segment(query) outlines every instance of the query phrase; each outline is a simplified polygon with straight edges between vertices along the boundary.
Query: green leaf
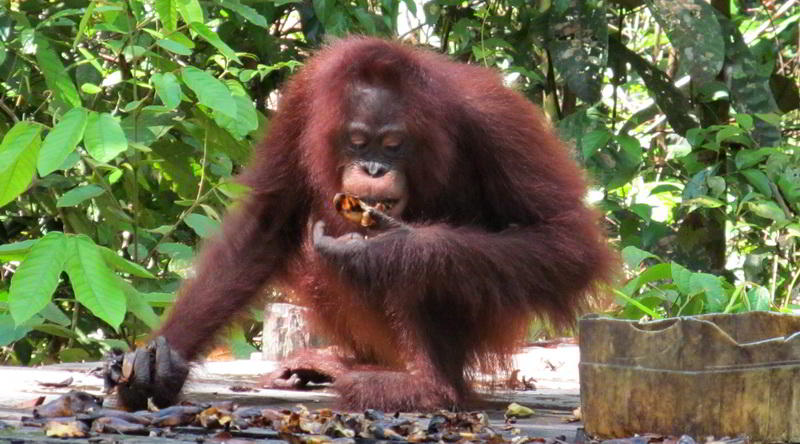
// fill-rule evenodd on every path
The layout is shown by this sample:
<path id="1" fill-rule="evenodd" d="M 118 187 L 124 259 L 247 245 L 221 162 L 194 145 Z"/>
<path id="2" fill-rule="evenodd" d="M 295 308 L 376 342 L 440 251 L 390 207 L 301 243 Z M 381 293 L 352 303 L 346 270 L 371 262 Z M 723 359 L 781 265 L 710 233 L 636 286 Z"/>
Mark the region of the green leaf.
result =
<path id="1" fill-rule="evenodd" d="M 690 280 L 691 280 L 692 272 L 688 270 L 679 264 L 672 261 L 671 266 L 671 272 L 673 281 L 677 287 L 680 292 L 685 295 L 690 295 L 691 291 Z"/>
<path id="2" fill-rule="evenodd" d="M 72 44 L 72 48 L 75 49 L 77 46 L 82 36 L 84 36 L 86 32 L 86 28 L 94 12 L 96 4 L 94 0 L 89 2 L 89 3 L 80 21 L 75 37 Z"/>
<path id="3" fill-rule="evenodd" d="M 31 329 L 29 326 L 17 326 L 10 314 L 0 314 L 0 347 L 4 347 L 23 338 Z"/>
<path id="4" fill-rule="evenodd" d="M 772 198 L 772 191 L 769 184 L 769 180 L 765 173 L 758 169 L 747 169 L 739 171 L 756 190 L 768 198 Z"/>
<path id="5" fill-rule="evenodd" d="M 690 294 L 694 294 L 704 292 L 706 299 L 706 306 L 709 311 L 714 312 L 722 312 L 726 305 L 725 293 L 719 277 L 708 273 L 692 273 L 690 279 Z"/>
<path id="6" fill-rule="evenodd" d="M 192 22 L 189 27 L 205 40 L 217 49 L 227 58 L 241 63 L 241 62 L 233 49 L 228 46 L 225 42 L 221 40 L 217 33 L 213 31 L 204 24 L 199 22 Z"/>
<path id="7" fill-rule="evenodd" d="M 91 83 L 86 82 L 81 85 L 81 89 L 84 93 L 93 95 L 102 92 L 102 88 L 92 83 Z"/>
<path id="8" fill-rule="evenodd" d="M 200 214 L 194 213 L 187 216 L 183 221 L 196 232 L 200 236 L 204 238 L 210 238 L 219 231 L 219 222 Z"/>
<path id="9" fill-rule="evenodd" d="M 18 260 L 22 260 L 28 254 L 32 247 L 39 240 L 37 239 L 28 240 L 7 244 L 0 245 L 0 261 L 5 261 L 3 262 Z"/>
<path id="10" fill-rule="evenodd" d="M 237 104 L 229 90 L 224 83 L 202 70 L 191 66 L 183 67 L 182 77 L 187 86 L 197 95 L 199 103 L 208 107 L 231 119 L 237 119 Z"/>
<path id="11" fill-rule="evenodd" d="M 154 0 L 154 7 L 158 15 L 165 32 L 172 32 L 177 29 L 178 11 L 176 0 Z"/>
<path id="12" fill-rule="evenodd" d="M 687 206 L 695 206 L 709 208 L 718 208 L 724 206 L 725 204 L 724 202 L 718 199 L 708 196 L 700 196 L 684 201 L 683 200 L 682 205 Z"/>
<path id="13" fill-rule="evenodd" d="M 77 338 L 77 335 L 71 330 L 63 326 L 52 324 L 39 324 L 41 325 L 34 326 L 33 330 L 39 331 L 45 333 L 49 335 L 61 337 L 66 338 Z"/>
<path id="14" fill-rule="evenodd" d="M 761 217 L 773 220 L 777 222 L 782 222 L 786 221 L 786 216 L 780 207 L 773 201 L 760 200 L 755 202 L 748 202 L 747 205 L 752 212 Z"/>
<path id="15" fill-rule="evenodd" d="M 9 305 L 10 311 L 17 325 L 20 325 L 41 311 L 51 301 L 52 295 L 58 285 L 69 251 L 66 238 L 62 232 L 51 232 L 38 240 L 14 274 L 11 281 L 9 296 Z"/>
<path id="16" fill-rule="evenodd" d="M 76 107 L 67 112 L 53 129 L 45 138 L 41 148 L 37 164 L 39 175 L 43 177 L 58 169 L 62 165 L 69 154 L 74 151 L 77 145 L 83 137 L 88 118 L 88 114 L 87 110 L 81 107 Z"/>
<path id="17" fill-rule="evenodd" d="M 166 107 L 170 110 L 175 108 L 181 103 L 181 89 L 177 77 L 171 73 L 154 73 L 151 77 L 151 81 L 155 88 L 156 93 Z"/>
<path id="18" fill-rule="evenodd" d="M 622 256 L 625 263 L 632 268 L 635 269 L 639 267 L 642 261 L 646 259 L 651 258 L 660 260 L 659 257 L 651 253 L 633 246 L 627 246 L 622 251 Z"/>
<path id="19" fill-rule="evenodd" d="M 47 320 L 59 325 L 64 326 L 69 326 L 71 323 L 71 319 L 65 315 L 63 311 L 57 306 L 52 302 L 50 302 L 38 314 Z"/>
<path id="20" fill-rule="evenodd" d="M 587 133 L 582 139 L 583 158 L 586 160 L 590 159 L 597 151 L 606 146 L 611 139 L 612 135 L 608 130 L 604 129 L 596 130 Z"/>
<path id="21" fill-rule="evenodd" d="M 735 156 L 735 163 L 737 168 L 740 169 L 747 168 L 758 164 L 761 160 L 775 151 L 773 148 L 763 148 L 759 149 L 743 149 L 738 151 Z"/>
<path id="22" fill-rule="evenodd" d="M 59 360 L 63 362 L 80 362 L 89 360 L 91 356 L 86 350 L 79 348 L 67 348 L 62 350 L 58 354 Z"/>
<path id="23" fill-rule="evenodd" d="M 157 329 L 161 322 L 157 314 L 153 311 L 152 307 L 138 290 L 131 285 L 120 278 L 119 282 L 124 292 L 126 299 L 128 311 L 131 313 L 153 330 Z"/>
<path id="24" fill-rule="evenodd" d="M 204 23 L 205 21 L 202 8 L 198 0 L 176 0 L 177 10 L 183 19 L 187 24 L 195 22 Z"/>
<path id="25" fill-rule="evenodd" d="M 751 131 L 754 127 L 754 123 L 753 118 L 750 114 L 737 113 L 735 116 L 737 122 L 744 130 Z"/>
<path id="26" fill-rule="evenodd" d="M 169 51 L 179 55 L 189 56 L 192 54 L 192 50 L 188 47 L 181 43 L 170 39 L 160 39 L 156 42 L 158 46 Z"/>
<path id="27" fill-rule="evenodd" d="M 156 307 L 168 307 L 173 305 L 177 296 L 173 293 L 157 293 L 141 293 L 142 298 L 150 305 Z"/>
<path id="28" fill-rule="evenodd" d="M 685 66 L 692 78 L 698 85 L 714 80 L 722 68 L 725 55 L 725 42 L 723 38 L 721 26 L 716 17 L 716 11 L 705 0 L 645 0 L 655 18 L 665 31 L 671 43 L 680 53 L 681 67 Z"/>
<path id="29" fill-rule="evenodd" d="M 250 98 L 238 95 L 233 96 L 237 109 L 237 119 L 231 119 L 223 114 L 215 112 L 214 117 L 215 121 L 222 127 L 226 129 L 235 137 L 240 140 L 258 128 L 258 119 L 257 112 Z"/>
<path id="30" fill-rule="evenodd" d="M 128 142 L 124 132 L 121 127 L 119 122 L 109 113 L 99 113 L 92 111 L 89 115 L 84 137 L 84 143 L 89 154 L 95 159 L 103 163 L 107 163 L 126 150 L 128 146 Z"/>
<path id="31" fill-rule="evenodd" d="M 40 133 L 42 127 L 36 123 L 23 121 L 17 123 L 5 136 L 0 147 L 0 207 L 4 206 L 25 191 L 35 175 L 36 161 L 41 143 Z"/>
<path id="32" fill-rule="evenodd" d="M 267 21 L 263 16 L 258 13 L 258 11 L 251 7 L 243 4 L 237 0 L 219 0 L 218 4 L 235 12 L 247 20 L 256 25 L 265 28 L 270 27 Z"/>
<path id="33" fill-rule="evenodd" d="M 37 65 L 45 79 L 48 88 L 52 91 L 54 99 L 59 107 L 66 109 L 80 106 L 81 102 L 79 94 L 76 88 L 56 51 L 51 48 L 46 38 L 38 35 L 35 38 L 37 46 L 36 53 Z"/>
<path id="34" fill-rule="evenodd" d="M 96 246 L 109 266 L 119 271 L 139 277 L 153 279 L 156 277 L 139 264 L 128 260 L 122 257 L 112 250 L 108 248 L 100 246 Z"/>
<path id="35" fill-rule="evenodd" d="M 191 260 L 194 254 L 194 253 L 191 247 L 187 245 L 178 243 L 165 242 L 161 244 L 156 248 L 158 252 L 169 256 L 173 259 L 186 260 Z"/>
<path id="36" fill-rule="evenodd" d="M 71 246 L 71 253 L 65 264 L 75 295 L 76 299 L 96 316 L 116 328 L 122 323 L 126 310 L 126 300 L 116 276 L 106 264 L 93 241 L 85 235 L 79 235 L 70 238 Z"/>
<path id="37" fill-rule="evenodd" d="M 241 325 L 235 324 L 228 329 L 228 343 L 235 358 L 238 359 L 248 359 L 252 353 L 257 351 L 247 340 Z"/>
<path id="38" fill-rule="evenodd" d="M 61 196 L 58 200 L 56 206 L 59 207 L 70 207 L 78 205 L 86 200 L 102 195 L 105 191 L 103 188 L 97 185 L 87 185 L 74 188 Z"/>
<path id="39" fill-rule="evenodd" d="M 747 291 L 747 298 L 750 306 L 750 310 L 759 311 L 767 311 L 770 309 L 771 299 L 769 291 L 765 288 L 761 286 L 757 286 Z"/>

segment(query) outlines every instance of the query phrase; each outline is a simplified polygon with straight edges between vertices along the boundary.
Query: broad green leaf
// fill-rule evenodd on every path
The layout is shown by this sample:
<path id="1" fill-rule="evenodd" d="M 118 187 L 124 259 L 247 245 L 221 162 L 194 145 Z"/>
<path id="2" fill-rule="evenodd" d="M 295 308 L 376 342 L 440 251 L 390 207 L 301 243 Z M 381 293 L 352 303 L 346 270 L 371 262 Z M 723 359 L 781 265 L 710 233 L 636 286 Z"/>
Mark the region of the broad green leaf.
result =
<path id="1" fill-rule="evenodd" d="M 119 122 L 112 116 L 108 113 L 99 113 L 92 111 L 89 115 L 84 137 L 84 143 L 87 150 L 92 157 L 102 163 L 107 163 L 126 150 L 128 146 L 128 142 Z"/>
<path id="2" fill-rule="evenodd" d="M 176 297 L 175 293 L 141 293 L 142 298 L 150 305 L 154 307 L 168 307 L 174 304 Z"/>
<path id="3" fill-rule="evenodd" d="M 717 20 L 716 12 L 710 4 L 703 0 L 645 0 L 648 7 L 658 22 L 664 29 L 671 43 L 680 53 L 681 66 L 686 69 L 698 85 L 714 80 L 722 68 L 725 55 L 725 44 L 720 24 Z"/>
<path id="4" fill-rule="evenodd" d="M 102 92 L 102 88 L 92 83 L 91 83 L 86 82 L 81 85 L 81 89 L 84 93 L 93 95 Z"/>
<path id="5" fill-rule="evenodd" d="M 120 278 L 119 283 L 123 289 L 126 298 L 127 308 L 130 313 L 131 313 L 147 325 L 150 329 L 155 330 L 160 324 L 160 319 L 157 314 L 153 311 L 152 307 L 138 290 L 131 285 Z"/>
<path id="6" fill-rule="evenodd" d="M 105 191 L 103 188 L 97 185 L 86 185 L 84 186 L 77 187 L 63 194 L 58 200 L 56 206 L 59 207 L 70 207 L 78 205 L 86 200 L 102 195 Z"/>
<path id="7" fill-rule="evenodd" d="M 778 178 L 778 181 L 777 185 L 785 198 L 790 204 L 800 204 L 800 166 L 796 166 L 785 169 Z"/>
<path id="8" fill-rule="evenodd" d="M 37 65 L 44 77 L 48 87 L 52 92 L 55 100 L 58 106 L 66 110 L 71 108 L 80 106 L 81 102 L 79 94 L 76 88 L 56 51 L 51 48 L 46 38 L 42 36 L 37 35 L 35 40 L 37 45 L 36 53 Z"/>
<path id="9" fill-rule="evenodd" d="M 569 87 L 580 99 L 589 104 L 595 103 L 601 99 L 601 90 L 604 72 L 607 66 L 608 50 L 608 27 L 605 2 L 591 1 L 571 1 L 565 8 L 549 13 L 548 18 L 546 45 L 555 67 L 560 74 L 564 76 Z"/>
<path id="10" fill-rule="evenodd" d="M 231 119 L 237 118 L 237 104 L 226 85 L 222 82 L 204 71 L 191 66 L 183 67 L 182 77 L 187 86 L 197 95 L 199 103 L 208 107 Z"/>
<path id="11" fill-rule="evenodd" d="M 178 11 L 176 0 L 154 0 L 154 7 L 158 15 L 165 32 L 172 32 L 177 29 Z"/>
<path id="12" fill-rule="evenodd" d="M 205 23 L 205 21 L 202 8 L 198 0 L 176 0 L 177 8 L 180 15 L 187 24 L 195 22 L 201 23 Z"/>
<path id="13" fill-rule="evenodd" d="M 691 280 L 692 272 L 688 270 L 679 264 L 672 261 L 671 266 L 671 272 L 673 281 L 677 287 L 680 292 L 685 295 L 690 295 L 691 291 L 690 280 Z"/>
<path id="14" fill-rule="evenodd" d="M 778 113 L 778 107 L 769 84 L 770 75 L 762 70 L 763 62 L 760 57 L 755 55 L 744 39 L 736 24 L 719 14 L 718 19 L 723 31 L 722 37 L 724 38 L 727 63 L 726 67 L 733 107 L 740 113 L 753 114 L 759 116 L 763 113 Z M 778 122 L 768 122 L 756 119 L 753 123 L 754 127 L 751 133 L 760 146 L 775 146 L 779 143 L 781 136 Z"/>
<path id="15" fill-rule="evenodd" d="M 88 24 L 94 12 L 96 5 L 95 1 L 91 0 L 88 5 L 80 21 L 75 37 L 72 44 L 72 48 L 75 49 L 86 31 L 87 24 Z"/>
<path id="16" fill-rule="evenodd" d="M 622 255 L 623 259 L 627 265 L 634 269 L 638 268 L 642 261 L 649 258 L 657 259 L 661 260 L 657 256 L 651 253 L 633 246 L 627 246 L 622 251 Z"/>
<path id="17" fill-rule="evenodd" d="M 0 261 L 7 262 L 7 261 L 22 260 L 30 251 L 32 247 L 39 239 L 32 239 L 13 243 L 0 245 Z"/>
<path id="18" fill-rule="evenodd" d="M 88 118 L 88 114 L 87 110 L 81 107 L 76 107 L 67 112 L 53 129 L 45 138 L 40 151 L 37 166 L 39 175 L 43 177 L 58 169 L 62 165 L 69 154 L 74 151 L 77 145 L 83 137 Z"/>
<path id="19" fill-rule="evenodd" d="M 687 200 L 682 202 L 682 205 L 687 206 L 696 206 L 708 208 L 718 208 L 724 206 L 725 204 L 724 202 L 718 199 L 714 198 L 710 196 L 699 196 L 692 199 Z"/>
<path id="20" fill-rule="evenodd" d="M 0 314 L 0 347 L 6 346 L 23 338 L 31 329 L 28 325 L 17 325 L 10 314 Z"/>
<path id="21" fill-rule="evenodd" d="M 771 299 L 769 291 L 765 288 L 761 286 L 757 286 L 747 291 L 747 297 L 750 310 L 759 311 L 766 311 L 770 309 Z"/>
<path id="22" fill-rule="evenodd" d="M 172 109 L 176 108 L 181 103 L 181 89 L 177 77 L 173 74 L 168 72 L 163 74 L 159 73 L 154 73 L 151 77 L 151 81 L 155 88 L 156 93 L 167 108 Z"/>
<path id="23" fill-rule="evenodd" d="M 56 305 L 52 302 L 45 306 L 38 314 L 47 320 L 59 325 L 63 326 L 67 326 L 71 324 L 71 319 Z"/>
<path id="24" fill-rule="evenodd" d="M 33 330 L 39 331 L 45 333 L 49 335 L 61 337 L 66 338 L 77 338 L 77 335 L 71 330 L 63 326 L 52 324 L 39 324 L 41 325 L 34 326 Z"/>
<path id="25" fill-rule="evenodd" d="M 725 293 L 719 277 L 708 273 L 692 273 L 690 279 L 690 294 L 694 294 L 702 292 L 705 292 L 706 308 L 712 312 L 720 312 L 724 310 L 726 303 Z"/>
<path id="26" fill-rule="evenodd" d="M 583 158 L 586 160 L 590 159 L 597 151 L 606 146 L 611 139 L 612 135 L 608 130 L 604 129 L 596 130 L 587 133 L 582 139 L 582 150 Z"/>
<path id="27" fill-rule="evenodd" d="M 769 184 L 769 180 L 765 173 L 758 169 L 751 168 L 739 171 L 756 190 L 768 198 L 772 198 L 772 191 Z"/>
<path id="28" fill-rule="evenodd" d="M 190 22 L 190 28 L 218 50 L 223 55 L 230 60 L 234 60 L 240 63 L 241 62 L 233 49 L 228 46 L 225 42 L 221 40 L 217 33 L 213 31 L 204 24 L 199 22 Z"/>
<path id="29" fill-rule="evenodd" d="M 159 46 L 167 50 L 176 54 L 181 55 L 188 56 L 192 54 L 192 50 L 188 47 L 181 43 L 175 41 L 171 39 L 160 39 L 155 43 Z"/>
<path id="30" fill-rule="evenodd" d="M 238 359 L 248 359 L 252 353 L 257 351 L 247 340 L 240 324 L 233 324 L 228 330 L 228 343 L 235 358 Z"/>
<path id="31" fill-rule="evenodd" d="M 41 144 L 40 132 L 42 127 L 36 123 L 23 121 L 17 123 L 5 136 L 0 147 L 0 207 L 6 205 L 26 190 L 32 180 L 35 173 L 37 158 Z"/>
<path id="32" fill-rule="evenodd" d="M 194 253 L 191 247 L 187 245 L 178 243 L 167 242 L 160 244 L 157 248 L 158 252 L 169 256 L 173 259 L 187 260 L 191 260 L 194 254 Z"/>
<path id="33" fill-rule="evenodd" d="M 761 217 L 773 220 L 777 222 L 783 222 L 786 220 L 786 216 L 780 207 L 773 201 L 760 200 L 755 202 L 748 202 L 747 205 L 751 211 Z"/>
<path id="34" fill-rule="evenodd" d="M 671 264 L 669 263 L 660 263 L 649 267 L 632 279 L 624 286 L 624 290 L 627 294 L 631 295 L 638 290 L 644 285 L 651 282 L 669 279 L 672 277 Z"/>
<path id="35" fill-rule="evenodd" d="M 743 149 L 738 151 L 735 156 L 735 163 L 737 168 L 740 169 L 748 168 L 757 164 L 763 159 L 776 151 L 772 148 L 762 148 L 760 149 Z"/>
<path id="36" fill-rule="evenodd" d="M 247 97 L 239 95 L 234 95 L 233 97 L 237 107 L 237 119 L 231 119 L 223 114 L 215 112 L 214 117 L 216 122 L 222 127 L 228 130 L 232 135 L 238 139 L 242 139 L 252 132 L 258 129 L 258 119 L 257 112 L 251 100 Z"/>
<path id="37" fill-rule="evenodd" d="M 120 256 L 115 252 L 107 247 L 97 246 L 107 264 L 111 267 L 119 271 L 139 277 L 153 279 L 156 277 L 139 264 L 130 261 Z"/>
<path id="38" fill-rule="evenodd" d="M 126 300 L 116 276 L 111 269 L 107 266 L 95 244 L 90 238 L 84 235 L 70 237 L 71 253 L 65 264 L 66 271 L 70 279 L 77 300 L 95 315 L 115 328 L 122 324 L 126 311 Z"/>
<path id="39" fill-rule="evenodd" d="M 754 123 L 753 118 L 750 114 L 737 113 L 735 116 L 737 122 L 744 130 L 751 131 L 754 127 Z"/>
<path id="40" fill-rule="evenodd" d="M 60 281 L 60 275 L 69 254 L 69 248 L 66 237 L 60 232 L 51 232 L 38 240 L 19 267 L 12 278 L 9 293 L 9 305 L 10 311 L 17 325 L 21 325 L 43 309 L 50 303 L 52 296 Z"/>
<path id="41" fill-rule="evenodd" d="M 58 354 L 59 360 L 63 362 L 78 362 L 90 360 L 91 356 L 86 350 L 79 348 L 67 348 L 62 350 Z"/>
<path id="42" fill-rule="evenodd" d="M 219 0 L 218 4 L 223 7 L 232 10 L 247 20 L 256 25 L 267 29 L 269 26 L 266 19 L 262 16 L 253 8 L 243 4 L 238 0 Z"/>
<path id="43" fill-rule="evenodd" d="M 200 236 L 204 238 L 210 238 L 219 231 L 219 222 L 200 214 L 194 213 L 187 216 L 183 221 L 196 232 Z"/>

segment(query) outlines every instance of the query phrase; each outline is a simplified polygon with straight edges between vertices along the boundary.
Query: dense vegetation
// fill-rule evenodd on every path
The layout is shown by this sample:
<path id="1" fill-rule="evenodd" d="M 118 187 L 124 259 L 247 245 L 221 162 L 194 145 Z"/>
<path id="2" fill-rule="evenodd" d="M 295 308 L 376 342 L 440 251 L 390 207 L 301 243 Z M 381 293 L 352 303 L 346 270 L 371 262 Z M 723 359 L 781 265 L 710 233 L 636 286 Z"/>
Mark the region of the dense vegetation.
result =
<path id="1" fill-rule="evenodd" d="M 225 208 L 241 190 L 231 179 L 249 156 L 251 144 L 268 130 L 280 84 L 329 36 L 357 33 L 400 37 L 468 61 L 502 69 L 509 83 L 542 106 L 591 173 L 595 186 L 590 198 L 603 210 L 613 240 L 624 254 L 627 277 L 615 291 L 618 304 L 611 309 L 627 318 L 752 310 L 793 310 L 800 291 L 800 149 L 798 1 L 711 0 L 541 0 L 537 1 L 385 0 L 0 0 L 0 361 L 30 364 L 97 357 L 106 347 L 143 340 L 169 306 L 181 277 L 187 274 L 198 243 L 215 232 Z M 245 355 L 258 328 L 246 321 L 227 332 L 234 353 Z"/>

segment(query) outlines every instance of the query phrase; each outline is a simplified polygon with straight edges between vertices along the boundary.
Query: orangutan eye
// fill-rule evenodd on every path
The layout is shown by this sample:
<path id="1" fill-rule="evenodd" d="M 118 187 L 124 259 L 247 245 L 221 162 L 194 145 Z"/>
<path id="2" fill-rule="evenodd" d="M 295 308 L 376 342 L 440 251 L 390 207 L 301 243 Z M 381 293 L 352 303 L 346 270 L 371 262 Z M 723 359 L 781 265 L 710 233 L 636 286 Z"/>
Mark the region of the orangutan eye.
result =
<path id="1" fill-rule="evenodd" d="M 402 143 L 402 136 L 399 134 L 389 134 L 384 137 L 382 142 L 383 146 L 391 149 L 395 149 L 399 148 Z"/>
<path id="2" fill-rule="evenodd" d="M 350 142 L 353 146 L 357 147 L 361 147 L 365 145 L 367 140 L 365 135 L 361 133 L 352 133 L 350 136 Z"/>

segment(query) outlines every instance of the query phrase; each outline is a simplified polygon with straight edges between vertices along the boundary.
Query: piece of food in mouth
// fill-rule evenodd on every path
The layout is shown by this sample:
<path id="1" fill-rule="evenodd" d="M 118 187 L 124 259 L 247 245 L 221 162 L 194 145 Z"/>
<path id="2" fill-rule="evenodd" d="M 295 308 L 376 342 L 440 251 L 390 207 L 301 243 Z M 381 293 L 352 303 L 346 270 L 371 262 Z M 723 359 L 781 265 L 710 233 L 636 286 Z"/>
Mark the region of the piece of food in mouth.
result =
<path id="1" fill-rule="evenodd" d="M 372 227 L 378 222 L 368 210 L 372 209 L 383 212 L 389 211 L 398 201 L 394 199 L 377 201 L 369 203 L 366 201 L 345 193 L 337 193 L 334 198 L 334 206 L 339 214 L 346 219 L 359 224 L 364 227 Z"/>

